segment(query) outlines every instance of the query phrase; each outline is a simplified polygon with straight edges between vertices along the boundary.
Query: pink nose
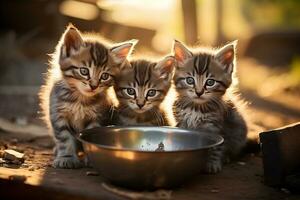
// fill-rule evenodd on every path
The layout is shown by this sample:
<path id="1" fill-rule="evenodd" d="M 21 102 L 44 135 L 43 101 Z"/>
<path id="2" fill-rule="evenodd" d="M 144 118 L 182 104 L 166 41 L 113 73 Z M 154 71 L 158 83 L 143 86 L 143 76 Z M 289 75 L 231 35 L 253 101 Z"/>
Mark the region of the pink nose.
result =
<path id="1" fill-rule="evenodd" d="M 98 88 L 98 86 L 96 85 L 92 85 L 90 84 L 91 91 L 92 90 L 94 90 Z"/>
<path id="2" fill-rule="evenodd" d="M 197 91 L 197 89 L 195 92 L 198 97 L 200 97 L 204 92 L 203 88 L 201 91 Z"/>
<path id="3" fill-rule="evenodd" d="M 141 109 L 144 105 L 144 103 L 137 103 L 138 107 Z"/>

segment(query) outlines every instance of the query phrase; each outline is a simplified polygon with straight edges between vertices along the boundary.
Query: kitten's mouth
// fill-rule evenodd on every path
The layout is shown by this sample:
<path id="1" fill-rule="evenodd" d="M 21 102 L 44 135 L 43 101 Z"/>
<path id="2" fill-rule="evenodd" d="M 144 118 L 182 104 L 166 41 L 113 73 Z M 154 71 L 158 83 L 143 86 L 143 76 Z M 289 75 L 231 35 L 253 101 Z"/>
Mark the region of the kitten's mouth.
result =
<path id="1" fill-rule="evenodd" d="M 143 113 L 148 110 L 145 109 L 136 109 L 135 112 L 138 113 Z"/>
<path id="2" fill-rule="evenodd" d="M 195 103 L 202 103 L 206 102 L 206 99 L 201 96 L 199 97 L 197 97 L 193 99 Z"/>
<path id="3" fill-rule="evenodd" d="M 96 90 L 84 90 L 83 93 L 84 95 L 89 96 L 93 96 L 99 93 L 100 92 L 97 88 Z"/>

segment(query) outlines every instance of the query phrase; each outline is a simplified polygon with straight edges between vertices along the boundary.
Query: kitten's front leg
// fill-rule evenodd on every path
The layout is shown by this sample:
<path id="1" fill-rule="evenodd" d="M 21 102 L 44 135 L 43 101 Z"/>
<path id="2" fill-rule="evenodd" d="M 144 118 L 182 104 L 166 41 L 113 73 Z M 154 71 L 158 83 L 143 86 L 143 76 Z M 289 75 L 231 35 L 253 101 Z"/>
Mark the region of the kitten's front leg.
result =
<path id="1" fill-rule="evenodd" d="M 204 172 L 211 174 L 215 174 L 221 171 L 222 169 L 223 161 L 222 163 L 224 151 L 224 146 L 222 143 L 221 145 L 211 148 L 208 153 L 208 157 L 206 165 L 204 170 L 206 171 Z M 216 134 L 221 132 L 219 127 L 212 123 L 206 123 L 200 128 L 205 132 L 207 132 L 211 134 Z"/>
<path id="2" fill-rule="evenodd" d="M 101 126 L 98 122 L 94 121 L 90 123 L 86 126 L 85 130 L 86 129 L 90 129 L 98 127 L 102 127 Z M 84 155 L 84 163 L 85 167 L 92 167 L 88 157 L 84 152 L 85 157 Z M 82 151 L 84 151 L 83 148 Z"/>
<path id="3" fill-rule="evenodd" d="M 77 155 L 77 151 L 76 138 L 72 135 L 72 131 L 67 124 L 62 118 L 61 120 L 57 120 L 55 124 L 53 124 L 54 135 L 56 140 L 56 154 L 55 158 L 53 162 L 53 167 L 58 168 L 78 168 L 82 167 L 82 164 L 79 159 Z"/>
<path id="4" fill-rule="evenodd" d="M 219 145 L 219 146 L 211 148 L 213 149 L 209 149 L 207 162 L 205 168 L 205 172 L 211 174 L 215 174 L 221 171 L 222 169 L 222 161 L 223 149 L 223 145 Z"/>

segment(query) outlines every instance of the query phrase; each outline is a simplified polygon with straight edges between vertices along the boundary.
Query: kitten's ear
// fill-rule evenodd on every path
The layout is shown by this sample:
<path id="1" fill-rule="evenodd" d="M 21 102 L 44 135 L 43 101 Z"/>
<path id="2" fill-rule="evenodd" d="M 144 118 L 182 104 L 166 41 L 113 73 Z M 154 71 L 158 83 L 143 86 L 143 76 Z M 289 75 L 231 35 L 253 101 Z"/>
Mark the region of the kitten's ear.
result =
<path id="1" fill-rule="evenodd" d="M 162 60 L 158 62 L 154 68 L 159 74 L 161 76 L 159 77 L 165 79 L 167 78 L 168 80 L 172 78 L 175 67 L 175 58 L 172 56 L 167 56 Z"/>
<path id="2" fill-rule="evenodd" d="M 233 69 L 233 65 L 234 63 L 236 50 L 237 40 L 226 45 L 219 50 L 217 52 L 215 56 L 217 60 L 225 66 L 226 71 L 230 72 L 231 73 Z"/>
<path id="3" fill-rule="evenodd" d="M 134 39 L 127 42 L 125 42 L 116 46 L 111 48 L 110 50 L 113 60 L 118 64 L 122 64 L 131 53 L 138 41 Z"/>
<path id="4" fill-rule="evenodd" d="M 173 45 L 173 54 L 175 58 L 179 65 L 180 67 L 186 60 L 187 59 L 193 56 L 192 52 L 186 47 L 184 47 L 186 46 L 177 40 L 174 40 Z"/>
<path id="5" fill-rule="evenodd" d="M 74 51 L 78 50 L 84 43 L 80 33 L 76 27 L 71 24 L 69 24 L 64 34 L 63 35 L 63 44 L 65 48 L 66 56 L 68 56 Z"/>

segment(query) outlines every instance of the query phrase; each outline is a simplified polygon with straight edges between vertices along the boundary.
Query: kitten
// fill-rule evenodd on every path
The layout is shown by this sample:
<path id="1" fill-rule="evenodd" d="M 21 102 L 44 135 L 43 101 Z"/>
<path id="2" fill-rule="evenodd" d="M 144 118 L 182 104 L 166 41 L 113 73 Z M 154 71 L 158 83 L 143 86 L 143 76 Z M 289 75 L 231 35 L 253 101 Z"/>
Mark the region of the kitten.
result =
<path id="1" fill-rule="evenodd" d="M 86 128 L 91 128 L 108 124 L 113 106 L 111 101 L 107 95 L 108 88 L 113 85 L 115 76 L 119 73 L 120 68 L 126 61 L 127 57 L 131 52 L 136 41 L 127 42 L 111 47 L 95 36 L 87 35 L 82 35 L 74 26 L 69 25 L 66 30 L 56 48 L 56 50 L 52 57 L 46 83 L 42 88 L 40 94 L 41 104 L 45 120 L 53 134 L 56 142 L 55 157 L 53 164 L 54 168 L 77 168 L 81 166 L 81 162 L 77 156 L 77 152 L 79 147 L 74 136 L 82 130 Z"/>
<path id="2" fill-rule="evenodd" d="M 246 144 L 247 126 L 243 117 L 239 111 L 238 102 L 234 102 L 236 98 L 233 94 L 232 98 L 229 95 L 231 86 L 233 81 L 233 71 L 235 71 L 235 52 L 236 42 L 231 43 L 217 50 L 206 50 L 202 49 L 192 52 L 179 41 L 175 41 L 173 47 L 173 51 L 177 64 L 175 74 L 173 79 L 176 91 L 178 96 L 173 106 L 174 115 L 179 127 L 200 130 L 208 132 L 221 134 L 224 138 L 224 143 L 211 151 L 206 168 L 207 173 L 216 173 L 222 170 L 222 163 L 228 160 L 239 153 L 242 147 Z"/>
<path id="3" fill-rule="evenodd" d="M 120 73 L 116 79 L 116 83 L 114 87 L 119 104 L 117 108 L 117 125 L 150 125 L 163 126 L 168 125 L 166 114 L 160 107 L 168 92 L 170 87 L 173 73 L 175 66 L 175 61 L 173 57 L 169 56 L 158 62 L 153 62 L 145 60 L 139 60 L 131 61 L 130 64 L 122 68 Z"/>

